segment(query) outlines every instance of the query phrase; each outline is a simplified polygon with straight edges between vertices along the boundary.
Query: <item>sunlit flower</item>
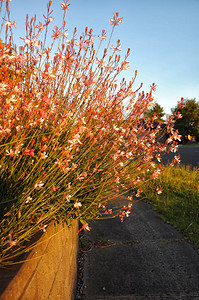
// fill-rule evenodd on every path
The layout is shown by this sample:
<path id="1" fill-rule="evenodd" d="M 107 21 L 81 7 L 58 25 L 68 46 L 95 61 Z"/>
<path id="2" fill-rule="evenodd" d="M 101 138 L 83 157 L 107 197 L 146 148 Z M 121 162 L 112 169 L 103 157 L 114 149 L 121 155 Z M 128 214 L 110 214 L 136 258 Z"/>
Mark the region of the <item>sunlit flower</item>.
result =
<path id="1" fill-rule="evenodd" d="M 47 229 L 48 225 L 44 225 L 42 224 L 39 229 L 40 230 L 44 232 L 46 232 L 46 227 Z"/>
<path id="2" fill-rule="evenodd" d="M 161 194 L 162 193 L 161 184 L 160 186 L 156 188 L 156 192 L 157 194 Z"/>
<path id="3" fill-rule="evenodd" d="M 34 149 L 25 149 L 24 152 L 24 154 L 32 156 L 34 156 Z"/>
<path id="4" fill-rule="evenodd" d="M 36 189 L 39 189 L 43 187 L 44 183 L 41 181 L 37 183 L 34 185 L 35 190 Z"/>
<path id="5" fill-rule="evenodd" d="M 89 227 L 88 223 L 85 223 L 84 221 L 82 228 L 83 229 L 86 231 L 90 231 L 90 227 Z"/>
<path id="6" fill-rule="evenodd" d="M 60 4 L 63 10 L 68 10 L 68 8 L 70 4 L 67 4 L 68 1 L 64 1 L 66 2 L 63 2 Z"/>
<path id="7" fill-rule="evenodd" d="M 74 207 L 78 209 L 82 206 L 81 202 L 76 201 L 74 205 Z"/>
<path id="8" fill-rule="evenodd" d="M 54 21 L 54 18 L 53 17 L 49 17 L 48 20 L 49 23 Z"/>
<path id="9" fill-rule="evenodd" d="M 28 204 L 32 199 L 32 197 L 28 196 L 26 202 L 24 203 Z"/>
<path id="10" fill-rule="evenodd" d="M 181 159 L 180 161 L 180 155 L 178 153 L 177 157 L 175 154 L 174 159 L 177 163 L 180 163 Z"/>
<path id="11" fill-rule="evenodd" d="M 152 175 L 152 179 L 153 177 L 154 179 L 159 177 L 159 176 L 161 172 L 161 170 L 159 168 L 155 170 Z"/>
<path id="12" fill-rule="evenodd" d="M 41 159 L 45 159 L 49 156 L 45 154 L 47 153 L 46 152 L 42 152 L 44 153 L 41 153 Z"/>
<path id="13" fill-rule="evenodd" d="M 177 135 L 179 134 L 177 132 L 173 132 L 173 138 L 174 140 L 178 140 L 181 141 L 181 135 Z"/>
<path id="14" fill-rule="evenodd" d="M 154 82 L 151 87 L 152 92 L 153 91 L 156 91 L 156 88 L 157 86 Z"/>
<path id="15" fill-rule="evenodd" d="M 68 203 L 69 201 L 70 203 L 70 200 L 72 196 L 69 194 L 67 195 L 65 196 L 67 197 L 65 197 Z"/>
<path id="16" fill-rule="evenodd" d="M 134 196 L 139 197 L 140 197 L 140 196 L 143 191 L 140 189 L 138 189 L 136 195 Z"/>
<path id="17" fill-rule="evenodd" d="M 126 211 L 126 217 L 130 217 L 128 216 L 132 213 L 130 211 Z"/>
<path id="18" fill-rule="evenodd" d="M 7 239 L 5 243 L 9 244 L 10 248 L 11 247 L 16 245 L 18 241 L 17 240 L 13 240 L 11 233 L 10 235 L 9 233 L 8 240 Z"/>
<path id="19" fill-rule="evenodd" d="M 120 18 L 118 17 L 119 13 L 117 12 L 118 13 L 114 14 L 113 20 L 112 18 L 109 22 L 110 24 L 115 26 L 118 25 L 120 24 L 118 23 L 122 23 L 122 19 L 124 18 Z"/>
<path id="20" fill-rule="evenodd" d="M 5 21 L 6 21 L 5 25 L 9 27 L 14 26 L 16 29 L 17 27 L 16 26 L 16 22 L 15 21 L 13 22 L 7 20 L 3 18 L 4 20 Z"/>
<path id="21" fill-rule="evenodd" d="M 125 70 L 129 69 L 129 63 L 125 61 L 125 63 L 124 61 L 121 65 L 121 69 Z"/>
<path id="22" fill-rule="evenodd" d="M 102 30 L 102 34 L 98 36 L 100 39 L 100 41 L 102 41 L 106 39 L 106 31 L 104 30 Z"/>
<path id="23" fill-rule="evenodd" d="M 184 103 L 184 98 L 180 98 L 182 99 L 179 101 L 177 101 L 178 105 L 178 107 L 184 108 L 185 104 Z"/>

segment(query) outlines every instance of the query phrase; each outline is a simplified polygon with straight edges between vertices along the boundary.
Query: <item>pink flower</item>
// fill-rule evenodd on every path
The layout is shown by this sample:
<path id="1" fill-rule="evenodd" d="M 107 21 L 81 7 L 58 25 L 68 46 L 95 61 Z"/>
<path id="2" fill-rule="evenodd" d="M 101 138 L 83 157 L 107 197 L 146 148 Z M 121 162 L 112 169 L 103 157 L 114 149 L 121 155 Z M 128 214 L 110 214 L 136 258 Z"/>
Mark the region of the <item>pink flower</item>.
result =
<path id="1" fill-rule="evenodd" d="M 176 115 L 177 118 L 179 119 L 183 117 L 181 113 L 178 111 L 178 113 Z"/>
<path id="2" fill-rule="evenodd" d="M 68 8 L 70 4 L 67 4 L 68 1 L 64 2 L 63 2 L 60 4 L 63 10 L 68 10 Z"/>
<path id="3" fill-rule="evenodd" d="M 123 63 L 122 61 L 121 68 L 121 69 L 125 70 L 129 69 L 129 63 L 125 61 Z"/>
<path id="4" fill-rule="evenodd" d="M 140 196 L 143 191 L 140 189 L 138 189 L 136 195 L 134 196 L 139 197 L 140 197 Z"/>
<path id="5" fill-rule="evenodd" d="M 40 114 L 41 118 L 45 119 L 46 117 L 47 119 L 47 116 L 45 112 L 44 111 L 40 111 Z"/>
<path id="6" fill-rule="evenodd" d="M 9 233 L 8 240 L 6 240 L 6 243 L 9 244 L 10 248 L 11 247 L 16 245 L 18 241 L 17 240 L 13 240 L 11 233 L 10 235 Z"/>
<path id="7" fill-rule="evenodd" d="M 46 229 L 48 225 L 44 225 L 42 224 L 39 229 L 39 230 L 43 230 L 41 231 L 46 232 Z"/>
<path id="8" fill-rule="evenodd" d="M 13 22 L 7 20 L 3 18 L 4 21 L 6 21 L 5 25 L 9 27 L 14 26 L 16 29 L 17 27 L 16 26 L 16 22 L 15 21 Z"/>
<path id="9" fill-rule="evenodd" d="M 44 184 L 41 180 L 40 182 L 35 184 L 34 187 L 36 189 L 42 188 Z"/>
<path id="10" fill-rule="evenodd" d="M 177 101 L 178 105 L 178 107 L 180 107 L 184 108 L 185 104 L 184 106 L 184 98 L 181 98 L 181 101 Z"/>
<path id="11" fill-rule="evenodd" d="M 153 179 L 158 178 L 161 172 L 161 169 L 157 168 L 159 169 L 157 169 L 153 172 L 152 177 Z"/>
<path id="12" fill-rule="evenodd" d="M 154 82 L 151 87 L 151 88 L 152 91 L 156 91 L 157 84 L 156 86 Z"/>
<path id="13" fill-rule="evenodd" d="M 90 231 L 90 227 L 89 227 L 88 223 L 84 222 L 82 228 L 83 229 L 86 231 Z"/>
<path id="14" fill-rule="evenodd" d="M 180 161 L 180 154 L 176 155 L 174 157 L 175 162 L 180 163 L 181 159 Z"/>
<path id="15" fill-rule="evenodd" d="M 161 184 L 160 186 L 156 188 L 156 190 L 157 194 L 161 194 L 162 193 Z"/>
<path id="16" fill-rule="evenodd" d="M 34 156 L 34 149 L 25 149 L 24 154 L 32 156 Z"/>
<path id="17" fill-rule="evenodd" d="M 118 18 L 119 13 L 117 12 L 118 13 L 114 14 L 113 20 L 112 18 L 109 22 L 110 24 L 115 26 L 118 25 L 120 24 L 118 23 L 122 23 L 122 18 Z"/>
<path id="18" fill-rule="evenodd" d="M 132 213 L 130 211 L 126 211 L 126 217 L 130 217 L 128 216 Z"/>
<path id="19" fill-rule="evenodd" d="M 54 18 L 53 17 L 49 17 L 48 20 L 49 23 L 54 21 Z"/>
<path id="20" fill-rule="evenodd" d="M 104 34 L 106 34 L 105 30 L 102 30 L 102 34 L 97 36 L 100 38 L 100 42 L 101 41 L 106 39 L 106 35 Z"/>
<path id="21" fill-rule="evenodd" d="M 181 141 L 181 135 L 177 135 L 179 134 L 176 132 L 174 132 L 173 135 L 174 140 L 178 140 Z"/>
<path id="22" fill-rule="evenodd" d="M 42 152 L 44 153 L 41 153 L 41 159 L 45 159 L 49 156 L 45 154 L 47 153 L 46 152 Z"/>

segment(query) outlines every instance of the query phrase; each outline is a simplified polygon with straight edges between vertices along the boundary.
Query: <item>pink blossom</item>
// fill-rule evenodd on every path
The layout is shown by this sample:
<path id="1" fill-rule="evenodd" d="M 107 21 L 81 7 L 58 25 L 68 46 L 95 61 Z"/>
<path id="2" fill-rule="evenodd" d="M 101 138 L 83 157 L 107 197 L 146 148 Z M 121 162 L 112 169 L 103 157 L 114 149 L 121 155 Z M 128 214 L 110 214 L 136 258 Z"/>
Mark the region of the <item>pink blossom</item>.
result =
<path id="1" fill-rule="evenodd" d="M 138 189 L 136 195 L 134 196 L 139 197 L 140 197 L 140 196 L 143 191 L 144 190 Z"/>
<path id="2" fill-rule="evenodd" d="M 100 39 L 100 41 L 102 41 L 106 39 L 106 35 L 104 34 L 106 34 L 105 30 L 102 30 L 102 34 L 98 36 Z"/>
<path id="3" fill-rule="evenodd" d="M 82 228 L 83 229 L 86 231 L 90 231 L 90 227 L 89 227 L 88 223 L 85 223 L 84 221 Z"/>
<path id="4" fill-rule="evenodd" d="M 67 4 L 68 1 L 65 1 L 60 4 L 63 10 L 68 10 L 68 8 L 70 4 Z"/>
<path id="5" fill-rule="evenodd" d="M 32 156 L 34 156 L 34 149 L 25 149 L 24 152 L 24 154 Z"/>
<path id="6" fill-rule="evenodd" d="M 10 235 L 9 233 L 8 240 L 6 240 L 6 243 L 9 244 L 10 248 L 11 247 L 16 245 L 18 241 L 17 240 L 13 240 L 11 233 Z"/>
<path id="7" fill-rule="evenodd" d="M 46 232 L 46 229 L 48 225 L 44 225 L 42 224 L 39 229 L 40 230 L 44 232 Z"/>
<path id="8" fill-rule="evenodd" d="M 78 209 L 82 206 L 81 202 L 76 201 L 74 205 L 74 207 Z"/>
<path id="9" fill-rule="evenodd" d="M 36 189 L 38 189 L 43 187 L 44 183 L 41 181 L 39 182 L 34 185 L 35 190 Z"/>
<path id="10" fill-rule="evenodd" d="M 152 179 L 153 177 L 154 179 L 159 177 L 159 176 L 161 172 L 161 170 L 159 168 L 155 170 L 152 175 Z"/>
<path id="11" fill-rule="evenodd" d="M 129 63 L 125 61 L 123 63 L 122 61 L 121 68 L 122 70 L 126 70 L 129 69 Z"/>
<path id="12" fill-rule="evenodd" d="M 48 20 L 49 23 L 54 21 L 54 18 L 53 17 L 49 17 Z"/>
<path id="13" fill-rule="evenodd" d="M 156 192 L 157 194 L 161 194 L 162 192 L 161 185 L 156 188 Z"/>
<path id="14" fill-rule="evenodd" d="M 118 25 L 120 24 L 118 23 L 122 23 L 122 19 L 124 18 L 120 18 L 118 17 L 119 13 L 117 11 L 116 14 L 114 14 L 113 20 L 112 18 L 109 22 L 110 24 L 115 26 Z"/>

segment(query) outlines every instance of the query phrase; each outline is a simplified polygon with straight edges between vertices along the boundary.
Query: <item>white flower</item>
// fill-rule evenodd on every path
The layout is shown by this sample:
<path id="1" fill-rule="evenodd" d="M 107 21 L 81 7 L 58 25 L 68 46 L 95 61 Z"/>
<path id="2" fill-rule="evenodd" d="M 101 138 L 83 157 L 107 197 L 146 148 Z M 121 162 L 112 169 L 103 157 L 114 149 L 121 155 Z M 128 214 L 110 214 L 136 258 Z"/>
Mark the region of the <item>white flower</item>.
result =
<path id="1" fill-rule="evenodd" d="M 32 197 L 28 196 L 26 202 L 24 203 L 28 204 L 32 199 Z"/>
<path id="2" fill-rule="evenodd" d="M 67 196 L 65 197 L 68 203 L 69 201 L 70 203 L 70 199 L 72 196 L 68 194 L 69 195 L 65 195 Z"/>
<path id="3" fill-rule="evenodd" d="M 18 241 L 17 240 L 13 240 L 11 233 L 10 235 L 9 233 L 8 240 L 5 241 L 5 243 L 9 244 L 10 248 L 11 247 L 16 245 Z"/>
<path id="4" fill-rule="evenodd" d="M 17 147 L 15 151 L 14 152 L 11 148 L 8 152 L 8 150 L 6 150 L 6 155 L 9 156 L 13 157 L 15 154 L 17 157 L 20 152 Z"/>
<path id="5" fill-rule="evenodd" d="M 34 188 L 37 189 L 42 188 L 44 184 L 41 180 L 40 182 L 35 184 Z"/>
<path id="6" fill-rule="evenodd" d="M 44 153 L 41 153 L 41 159 L 44 159 L 48 157 L 48 155 L 46 155 L 46 152 L 42 152 Z"/>
<path id="7" fill-rule="evenodd" d="M 162 192 L 161 186 L 157 187 L 156 190 L 157 194 L 161 194 Z"/>
<path id="8" fill-rule="evenodd" d="M 159 153 L 157 156 L 157 161 L 160 162 L 161 162 L 161 158 Z"/>
<path id="9" fill-rule="evenodd" d="M 41 225 L 39 229 L 39 230 L 43 230 L 41 231 L 46 232 L 46 229 L 48 225 Z"/>
<path id="10" fill-rule="evenodd" d="M 128 216 L 132 213 L 129 211 L 126 212 L 126 217 L 130 217 Z"/>
<path id="11" fill-rule="evenodd" d="M 78 208 L 82 206 L 81 202 L 76 201 L 76 203 L 74 205 L 75 208 L 80 209 Z"/>
<path id="12" fill-rule="evenodd" d="M 90 227 L 89 227 L 88 223 L 84 223 L 83 226 L 83 228 L 86 232 L 86 230 L 89 231 L 90 231 Z"/>

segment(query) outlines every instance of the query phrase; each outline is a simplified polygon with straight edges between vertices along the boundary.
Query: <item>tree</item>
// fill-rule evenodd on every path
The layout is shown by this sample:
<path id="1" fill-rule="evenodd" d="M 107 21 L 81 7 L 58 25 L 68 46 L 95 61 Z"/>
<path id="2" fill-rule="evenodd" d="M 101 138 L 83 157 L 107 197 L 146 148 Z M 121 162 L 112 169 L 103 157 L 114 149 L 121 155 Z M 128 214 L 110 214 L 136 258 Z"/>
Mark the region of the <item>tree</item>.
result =
<path id="1" fill-rule="evenodd" d="M 192 135 L 196 137 L 196 139 L 199 139 L 199 103 L 198 101 L 197 103 L 195 98 L 193 99 L 185 99 L 184 102 L 184 106 L 178 106 L 170 111 L 175 112 L 179 111 L 179 112 L 182 116 L 180 119 L 176 120 L 175 125 L 175 129 L 178 129 L 180 135 L 182 135 L 182 143 L 186 143 L 188 140 L 188 135 Z"/>
<path id="2" fill-rule="evenodd" d="M 157 103 L 152 107 L 154 108 L 149 109 L 148 108 L 144 114 L 146 117 L 150 119 L 156 115 L 157 119 L 155 120 L 159 122 L 164 122 L 163 118 L 165 114 L 164 111 L 163 107 L 162 107 Z"/>

